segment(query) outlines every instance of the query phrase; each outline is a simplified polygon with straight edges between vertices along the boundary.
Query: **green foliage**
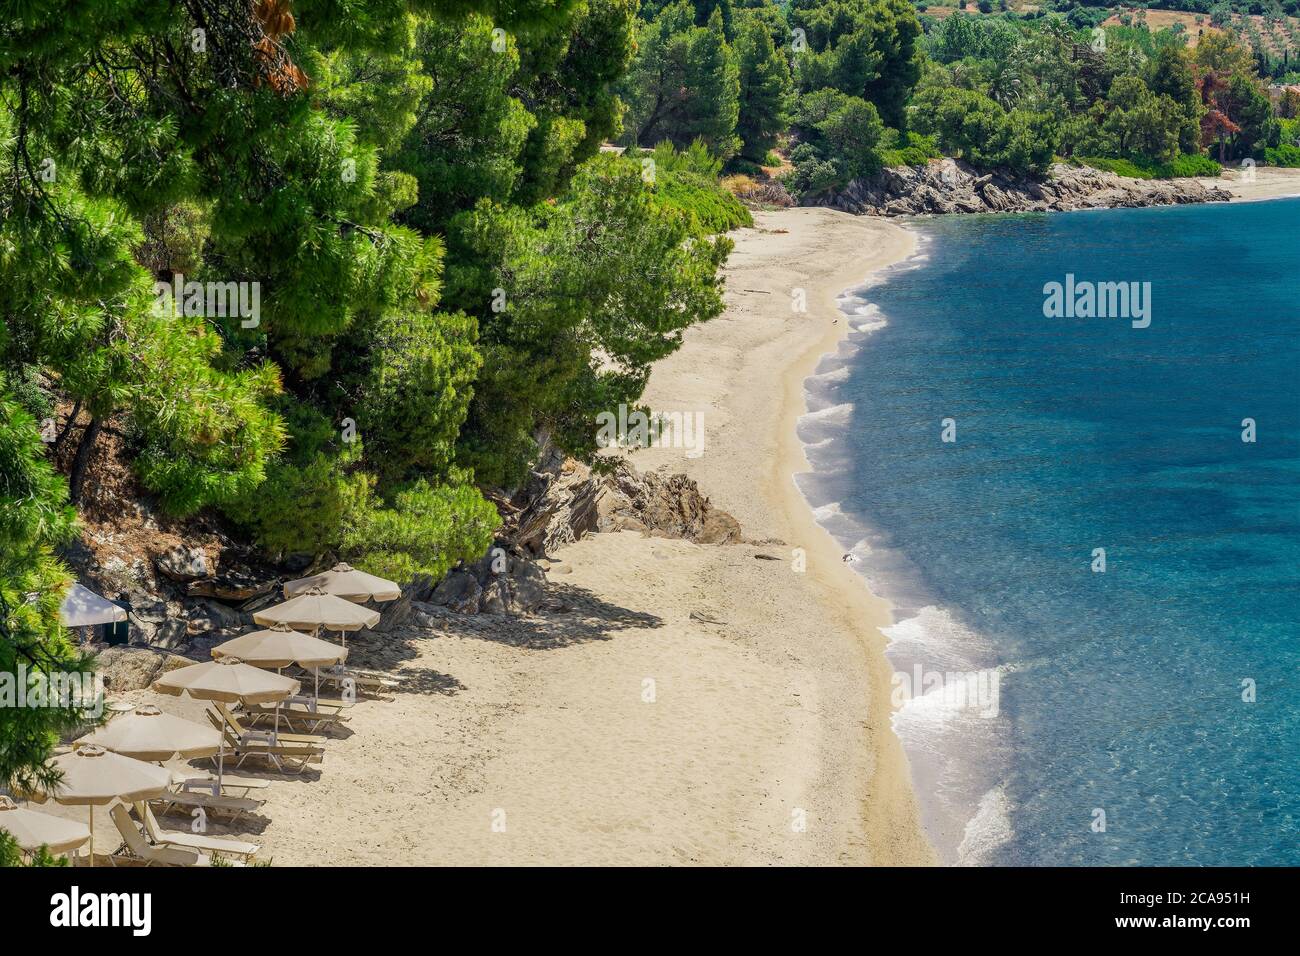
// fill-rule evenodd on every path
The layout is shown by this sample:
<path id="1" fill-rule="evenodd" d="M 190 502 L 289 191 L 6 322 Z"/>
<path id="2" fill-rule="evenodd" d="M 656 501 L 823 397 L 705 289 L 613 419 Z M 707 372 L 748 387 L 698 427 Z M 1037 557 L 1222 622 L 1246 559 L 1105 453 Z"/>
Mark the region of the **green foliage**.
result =
<path id="1" fill-rule="evenodd" d="M 500 41 L 500 53 L 493 50 L 492 22 L 474 14 L 461 21 L 425 21 L 419 25 L 416 41 L 419 69 L 428 86 L 416 104 L 416 118 L 393 160 L 400 169 L 414 176 L 418 184 L 418 202 L 403 218 L 427 233 L 443 228 L 453 214 L 472 207 L 479 197 L 506 202 L 523 174 L 523 148 L 538 120 L 511 91 L 521 64 L 517 41 L 508 35 Z"/>
<path id="2" fill-rule="evenodd" d="M 464 480 L 466 476 L 453 471 L 448 484 L 432 486 L 422 479 L 396 492 L 388 503 L 372 497 L 347 517 L 338 551 L 341 557 L 362 569 L 397 581 L 408 581 L 420 573 L 438 580 L 458 562 L 478 557 L 488 549 L 500 520 L 494 506 Z"/>
<path id="3" fill-rule="evenodd" d="M 649 146 L 665 139 L 682 148 L 698 138 L 704 141 L 715 154 L 725 159 L 737 153 L 741 144 L 736 132 L 740 107 L 740 69 L 735 52 L 727 42 L 721 12 L 715 9 L 706 26 L 695 26 L 695 12 L 685 0 L 667 6 L 650 22 L 640 22 L 637 31 L 637 54 L 618 90 L 626 103 L 625 138 L 630 145 Z"/>
<path id="4" fill-rule="evenodd" d="M 184 515 L 210 504 L 225 504 L 254 489 L 264 479 L 266 465 L 283 447 L 283 424 L 263 403 L 280 390 L 279 369 L 267 362 L 228 374 L 214 367 L 222 347 L 219 336 L 198 319 L 148 317 L 139 321 L 144 334 L 127 343 L 139 374 L 131 393 L 131 427 L 138 447 L 136 465 L 144 486 L 157 493 L 167 511 Z"/>
<path id="5" fill-rule="evenodd" d="M 463 463 L 473 467 L 479 479 L 508 486 L 522 478 L 536 449 L 535 434 L 549 434 L 574 455 L 595 453 L 595 415 L 622 403 L 633 404 L 643 388 L 651 363 L 677 350 L 683 330 L 722 311 L 718 270 L 732 246 L 726 238 L 707 239 L 694 217 L 657 198 L 657 191 L 643 182 L 640 162 L 605 154 L 583 164 L 562 202 L 526 211 L 482 203 L 454 223 L 448 242 L 459 265 L 448 270 L 449 291 L 461 302 L 479 302 L 480 342 L 485 361 L 461 440 Z"/>
<path id="6" fill-rule="evenodd" d="M 1180 47 L 1166 46 L 1160 49 L 1148 68 L 1147 83 L 1153 95 L 1167 98 L 1179 115 L 1178 134 L 1178 150 L 1183 153 L 1196 153 L 1200 146 L 1200 122 L 1205 110 L 1197 86 L 1194 65 L 1188 53 Z"/>
<path id="7" fill-rule="evenodd" d="M 1018 172 L 1042 172 L 1049 166 L 1057 149 L 1060 134 L 1054 118 L 1049 114 L 1018 108 L 1008 111 L 986 96 L 971 90 L 961 90 L 948 87 L 933 87 L 919 94 L 912 105 L 913 128 L 934 137 L 937 144 L 947 154 L 962 157 L 975 166 L 985 168 L 1005 167 Z"/>
<path id="8" fill-rule="evenodd" d="M 886 142 L 894 145 L 887 145 L 881 152 L 882 164 L 887 167 L 914 166 L 924 165 L 929 159 L 940 158 L 943 154 L 933 137 L 915 133 L 906 134 L 906 140 L 894 130 L 886 130 Z"/>
<path id="9" fill-rule="evenodd" d="M 1292 144 L 1283 144 L 1278 146 L 1264 148 L 1264 160 L 1267 165 L 1280 167 L 1300 167 L 1300 146 Z"/>
<path id="10" fill-rule="evenodd" d="M 1203 177 L 1217 177 L 1222 171 L 1220 164 L 1200 154 L 1177 156 L 1171 162 L 1159 163 L 1143 159 L 1121 159 L 1100 157 L 1082 156 L 1075 158 L 1078 164 L 1116 173 L 1122 176 L 1139 179 L 1157 179 Z"/>
<path id="11" fill-rule="evenodd" d="M 884 126 L 874 106 L 857 97 L 829 88 L 800 96 L 796 107 L 794 128 L 800 144 L 790 153 L 795 168 L 788 184 L 792 192 L 801 197 L 810 197 L 841 187 L 856 178 L 869 175 L 879 170 L 882 164 L 880 148 L 884 135 Z"/>
<path id="12" fill-rule="evenodd" d="M 69 865 L 68 859 L 64 857 L 56 857 L 50 853 L 47 846 L 41 846 L 36 852 L 32 854 L 29 862 L 24 862 L 21 849 L 11 835 L 4 830 L 0 830 L 0 868 L 31 867 L 64 867 Z"/>
<path id="13" fill-rule="evenodd" d="M 1125 158 L 1144 158 L 1158 163 L 1170 161 L 1177 153 L 1184 116 L 1178 104 L 1168 96 L 1155 94 L 1138 76 L 1128 75 L 1115 78 L 1105 101 L 1093 109 L 1098 120 L 1093 126 L 1091 142 L 1104 142 L 1106 153 Z"/>
<path id="14" fill-rule="evenodd" d="M 748 17 L 743 20 L 735 45 L 738 60 L 740 85 L 737 133 L 742 141 L 741 157 L 754 163 L 764 163 L 769 152 L 788 125 L 793 89 L 790 69 L 785 56 L 778 51 L 765 24 L 758 17 Z"/>
<path id="15" fill-rule="evenodd" d="M 275 556 L 296 552 L 319 554 L 338 548 L 346 518 L 366 503 L 373 481 L 360 467 L 363 448 L 361 440 L 353 440 L 317 409 L 284 395 L 273 404 L 287 422 L 289 437 L 284 456 L 270 465 L 264 483 L 227 504 L 224 511 L 237 522 L 249 528 L 257 544 Z"/>
<path id="16" fill-rule="evenodd" d="M 701 140 L 697 140 L 688 148 L 679 152 L 666 140 L 645 156 L 654 162 L 653 196 L 660 207 L 674 210 L 690 218 L 696 231 L 709 234 L 725 232 L 735 228 L 752 225 L 752 215 L 738 199 L 719 184 L 722 163 L 715 158 Z M 628 158 L 640 161 L 644 158 L 639 152 L 628 152 Z"/>
<path id="17" fill-rule="evenodd" d="M 934 25 L 925 41 L 933 62 L 926 67 L 913 105 L 932 103 L 932 89 L 961 90 L 991 100 L 1017 125 L 1014 114 L 1020 110 L 1050 126 L 1061 154 L 1130 160 L 1134 170 L 1179 166 L 1179 157 L 1199 154 L 1206 146 L 1217 146 L 1223 160 L 1258 155 L 1281 140 L 1250 52 L 1224 32 L 1205 32 L 1194 51 L 1187 49 L 1186 30 L 1150 30 L 1139 10 L 1138 22 L 1104 27 L 1104 45 L 1089 30 L 1107 16 L 1105 10 L 1093 15 L 1076 6 L 1055 5 L 1069 17 L 950 17 Z M 997 113 L 975 100 L 966 101 L 969 122 L 984 125 L 978 136 L 997 134 Z M 983 152 L 1000 155 L 1002 147 L 989 140 Z M 949 129 L 951 149 L 960 137 Z M 986 163 L 1002 157 L 985 155 Z"/>
<path id="18" fill-rule="evenodd" d="M 74 532 L 75 517 L 67 502 L 67 486 L 46 460 L 37 421 L 11 399 L 0 374 L 0 671 L 16 681 L 20 665 L 30 675 L 90 675 L 92 661 L 77 651 L 59 620 L 59 610 L 70 579 L 66 570 L 53 556 L 53 547 L 67 542 Z M 55 782 L 45 765 L 62 734 L 82 725 L 84 715 L 72 700 L 62 706 L 0 707 L 0 786 L 25 788 Z"/>
<path id="19" fill-rule="evenodd" d="M 906 125 L 905 105 L 921 74 L 922 51 L 920 45 L 921 27 L 909 0 L 792 0 L 789 16 L 791 25 L 805 31 L 809 49 L 797 56 L 797 82 L 800 93 L 815 93 L 828 87 L 871 104 L 885 124 L 901 130 Z"/>

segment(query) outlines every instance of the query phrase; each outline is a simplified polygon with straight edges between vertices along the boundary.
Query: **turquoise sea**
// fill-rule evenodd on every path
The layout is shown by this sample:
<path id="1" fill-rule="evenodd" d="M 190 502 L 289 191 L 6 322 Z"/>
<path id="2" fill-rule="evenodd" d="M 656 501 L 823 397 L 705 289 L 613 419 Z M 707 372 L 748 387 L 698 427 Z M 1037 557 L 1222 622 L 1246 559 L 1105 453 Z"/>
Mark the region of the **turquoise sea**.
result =
<path id="1" fill-rule="evenodd" d="M 983 864 L 1298 865 L 1300 855 L 1300 199 L 1256 203 L 998 217 L 952 217 L 911 224 L 922 236 L 917 255 L 847 295 L 841 305 L 855 331 L 808 383 L 810 411 L 799 426 L 815 469 L 800 485 L 871 586 L 897 606 L 889 654 L 899 674 L 896 727 L 910 755 L 927 829 L 947 860 Z M 1076 283 L 1150 283 L 1150 319 L 1046 317 L 1044 286 Z"/>

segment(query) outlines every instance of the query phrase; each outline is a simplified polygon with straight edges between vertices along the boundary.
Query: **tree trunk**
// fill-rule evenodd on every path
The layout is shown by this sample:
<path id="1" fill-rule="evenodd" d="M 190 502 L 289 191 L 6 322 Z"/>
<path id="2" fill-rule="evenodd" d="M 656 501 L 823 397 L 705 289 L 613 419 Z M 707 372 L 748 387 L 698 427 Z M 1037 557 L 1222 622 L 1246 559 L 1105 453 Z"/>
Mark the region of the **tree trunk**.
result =
<path id="1" fill-rule="evenodd" d="M 57 456 L 76 422 L 82 406 L 80 399 L 74 405 L 72 410 L 63 428 L 60 432 L 53 445 L 54 454 Z"/>
<path id="2" fill-rule="evenodd" d="M 95 443 L 102 426 L 102 420 L 94 415 L 83 433 L 73 463 L 69 479 L 70 491 L 70 498 L 73 503 L 79 502 L 85 475 Z"/>

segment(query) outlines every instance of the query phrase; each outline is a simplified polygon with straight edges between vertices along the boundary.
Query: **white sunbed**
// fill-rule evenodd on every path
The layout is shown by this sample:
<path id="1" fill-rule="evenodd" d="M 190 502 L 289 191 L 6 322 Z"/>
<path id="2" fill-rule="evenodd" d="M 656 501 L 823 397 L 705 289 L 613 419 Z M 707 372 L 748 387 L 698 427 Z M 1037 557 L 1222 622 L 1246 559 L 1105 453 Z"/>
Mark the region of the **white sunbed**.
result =
<path id="1" fill-rule="evenodd" d="M 110 815 L 124 843 L 108 857 L 115 867 L 119 861 L 142 863 L 146 866 L 156 865 L 171 866 L 211 866 L 213 861 L 210 856 L 191 850 L 167 846 L 156 846 L 150 843 L 129 815 L 125 806 L 119 803 L 111 809 Z M 230 866 L 244 866 L 240 861 L 230 861 Z"/>
<path id="2" fill-rule="evenodd" d="M 175 847 L 210 854 L 220 854 L 223 858 L 228 857 L 249 860 L 262 848 L 258 845 L 230 838 L 209 836 L 181 831 L 165 831 L 160 827 L 147 803 L 143 802 L 135 804 L 136 814 L 144 828 L 144 832 L 155 845 L 162 847 Z"/>

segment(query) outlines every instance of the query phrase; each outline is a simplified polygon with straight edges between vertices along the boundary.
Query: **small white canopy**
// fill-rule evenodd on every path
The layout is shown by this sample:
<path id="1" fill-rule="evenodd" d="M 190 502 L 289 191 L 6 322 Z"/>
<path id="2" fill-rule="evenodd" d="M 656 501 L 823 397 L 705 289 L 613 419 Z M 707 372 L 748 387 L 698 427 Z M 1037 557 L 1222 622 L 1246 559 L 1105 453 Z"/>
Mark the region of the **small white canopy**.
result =
<path id="1" fill-rule="evenodd" d="M 82 627 L 126 621 L 129 617 L 126 611 L 99 595 L 78 583 L 73 583 L 60 609 L 61 623 L 68 627 Z"/>

